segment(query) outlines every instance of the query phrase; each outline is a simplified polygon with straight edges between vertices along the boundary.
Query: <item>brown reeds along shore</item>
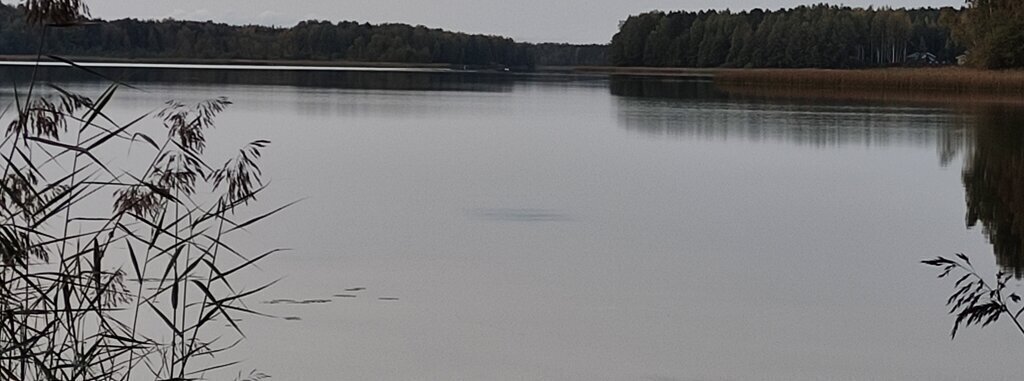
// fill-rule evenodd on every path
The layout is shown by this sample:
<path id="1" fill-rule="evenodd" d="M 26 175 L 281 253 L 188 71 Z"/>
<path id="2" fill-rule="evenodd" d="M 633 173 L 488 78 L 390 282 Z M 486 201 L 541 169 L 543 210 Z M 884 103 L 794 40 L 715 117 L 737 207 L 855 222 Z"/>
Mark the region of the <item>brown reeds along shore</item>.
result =
<path id="1" fill-rule="evenodd" d="M 989 94 L 1024 95 L 1024 71 L 1010 70 L 999 71 L 958 68 L 889 68 L 885 69 L 842 70 L 810 69 L 728 69 L 715 72 L 714 79 L 717 84 L 725 86 L 764 87 L 808 89 L 879 90 L 895 90 L 920 92 L 941 92 L 961 94 Z"/>

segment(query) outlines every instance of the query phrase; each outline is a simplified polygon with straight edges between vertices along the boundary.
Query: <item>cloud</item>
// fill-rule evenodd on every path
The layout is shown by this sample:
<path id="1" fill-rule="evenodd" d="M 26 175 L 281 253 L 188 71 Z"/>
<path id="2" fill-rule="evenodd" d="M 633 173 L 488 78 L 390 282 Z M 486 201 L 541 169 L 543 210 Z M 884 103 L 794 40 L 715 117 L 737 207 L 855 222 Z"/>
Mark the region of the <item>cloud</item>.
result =
<path id="1" fill-rule="evenodd" d="M 249 22 L 261 25 L 274 26 L 289 27 L 295 25 L 297 22 L 294 17 L 288 16 L 279 12 L 267 10 L 260 13 L 251 19 Z"/>
<path id="2" fill-rule="evenodd" d="M 184 20 L 203 21 L 212 20 L 216 18 L 212 12 L 204 8 L 187 11 L 180 9 L 175 9 L 166 17 L 178 20 Z"/>

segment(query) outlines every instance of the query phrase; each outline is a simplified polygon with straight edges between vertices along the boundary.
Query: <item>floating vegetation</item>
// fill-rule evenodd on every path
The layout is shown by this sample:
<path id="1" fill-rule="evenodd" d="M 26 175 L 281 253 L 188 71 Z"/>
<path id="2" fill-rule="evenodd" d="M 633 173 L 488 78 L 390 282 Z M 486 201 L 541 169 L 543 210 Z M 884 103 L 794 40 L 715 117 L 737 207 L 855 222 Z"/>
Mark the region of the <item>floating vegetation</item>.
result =
<path id="1" fill-rule="evenodd" d="M 244 375 L 240 372 L 235 379 L 235 381 L 263 381 L 271 378 L 270 376 L 264 373 L 253 370 L 248 375 Z"/>
<path id="2" fill-rule="evenodd" d="M 310 299 L 304 300 L 282 299 L 276 299 L 272 300 L 263 302 L 265 304 L 293 304 L 297 305 L 318 304 L 325 304 L 333 302 L 332 300 L 328 299 Z"/>

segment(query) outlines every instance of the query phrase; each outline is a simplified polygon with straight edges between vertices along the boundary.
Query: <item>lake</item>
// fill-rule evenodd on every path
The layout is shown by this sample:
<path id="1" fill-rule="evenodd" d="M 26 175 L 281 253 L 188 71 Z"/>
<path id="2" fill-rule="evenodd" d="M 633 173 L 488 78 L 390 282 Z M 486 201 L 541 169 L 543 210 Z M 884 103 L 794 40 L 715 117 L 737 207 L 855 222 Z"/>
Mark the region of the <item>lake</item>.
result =
<path id="1" fill-rule="evenodd" d="M 944 305 L 953 285 L 919 260 L 968 253 L 983 274 L 1022 271 L 1022 131 L 1024 110 L 1012 105 L 767 97 L 719 90 L 706 80 L 509 75 L 476 73 L 248 71 L 107 68 L 105 73 L 125 79 L 141 90 L 122 89 L 110 107 L 113 118 L 127 122 L 173 98 L 187 103 L 224 95 L 234 102 L 211 133 L 211 154 L 225 156 L 248 140 L 271 139 L 262 168 L 272 185 L 257 207 L 264 211 L 295 200 L 303 201 L 255 227 L 238 246 L 252 251 L 283 246 L 293 250 L 268 260 L 247 277 L 249 288 L 280 277 L 280 283 L 249 301 L 259 311 L 291 319 L 244 318 L 248 339 L 228 357 L 244 361 L 237 370 L 257 369 L 283 380 L 758 380 L 891 379 L 895 380 L 1018 379 L 1024 367 L 1019 358 L 1024 340 L 1008 321 L 948 337 L 953 321 Z M 52 67 L 40 75 L 90 96 L 99 96 L 106 82 Z M 0 71 L 0 80 L 28 82 L 26 67 Z M 266 303 L 281 299 L 319 301 L 308 303 Z M 0 100 L 10 104 L 12 93 L 6 88 Z"/>

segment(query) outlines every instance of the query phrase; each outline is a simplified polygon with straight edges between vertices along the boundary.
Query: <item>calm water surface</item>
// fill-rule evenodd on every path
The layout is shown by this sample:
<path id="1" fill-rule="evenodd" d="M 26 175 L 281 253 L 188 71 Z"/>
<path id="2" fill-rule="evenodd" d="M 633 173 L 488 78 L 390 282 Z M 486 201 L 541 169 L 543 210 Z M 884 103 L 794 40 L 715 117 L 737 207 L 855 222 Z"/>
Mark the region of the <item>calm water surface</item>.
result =
<path id="1" fill-rule="evenodd" d="M 273 140 L 264 168 L 273 185 L 261 202 L 267 208 L 300 198 L 303 202 L 258 228 L 240 246 L 248 248 L 288 247 L 294 250 L 263 264 L 251 283 L 284 277 L 259 299 L 330 299 L 322 304 L 258 304 L 260 311 L 302 320 L 246 319 L 250 339 L 233 356 L 277 379 L 326 380 L 622 380 L 1019 379 L 1024 340 L 1005 322 L 949 340 L 952 321 L 942 306 L 952 287 L 917 261 L 938 255 L 968 252 L 986 274 L 1020 265 L 1021 229 L 1013 211 L 1022 209 L 1020 173 L 1021 113 L 1011 108 L 764 100 L 725 95 L 704 82 L 631 79 L 600 79 L 425 73 L 332 73 L 157 71 L 126 73 L 144 91 L 123 91 L 112 113 L 126 120 L 158 107 L 165 100 L 195 101 L 227 95 L 235 104 L 219 120 L 214 155 L 260 137 Z M 104 84 L 47 70 L 47 77 L 96 96 Z"/>

